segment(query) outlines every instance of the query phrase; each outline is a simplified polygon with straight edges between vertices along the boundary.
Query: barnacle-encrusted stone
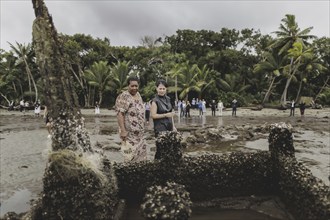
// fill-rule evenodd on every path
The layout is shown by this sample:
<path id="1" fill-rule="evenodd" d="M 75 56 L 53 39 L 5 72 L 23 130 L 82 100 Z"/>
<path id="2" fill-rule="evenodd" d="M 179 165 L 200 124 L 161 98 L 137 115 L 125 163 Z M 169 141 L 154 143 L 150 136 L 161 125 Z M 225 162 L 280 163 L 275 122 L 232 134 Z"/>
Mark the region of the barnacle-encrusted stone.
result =
<path id="1" fill-rule="evenodd" d="M 268 140 L 269 142 L 269 149 L 272 155 L 274 156 L 278 156 L 278 154 L 281 154 L 289 156 L 294 156 L 294 150 L 292 132 L 292 126 L 283 122 L 279 122 L 281 123 L 275 123 L 270 125 L 270 132 Z"/>
<path id="2" fill-rule="evenodd" d="M 148 188 L 143 200 L 141 207 L 142 212 L 144 217 L 151 220 L 165 219 L 172 220 L 177 219 L 184 220 L 188 219 L 191 214 L 191 209 L 192 203 L 190 199 L 189 192 L 186 191 L 184 186 L 173 182 L 166 182 L 165 186 L 156 185 Z"/>
<path id="3" fill-rule="evenodd" d="M 172 131 L 170 132 L 165 132 L 160 135 L 159 136 L 156 140 L 156 150 L 155 159 L 160 160 L 167 163 L 175 163 L 179 161 L 182 157 L 183 153 L 182 152 L 183 145 L 181 144 L 182 138 L 181 134 L 177 132 Z"/>

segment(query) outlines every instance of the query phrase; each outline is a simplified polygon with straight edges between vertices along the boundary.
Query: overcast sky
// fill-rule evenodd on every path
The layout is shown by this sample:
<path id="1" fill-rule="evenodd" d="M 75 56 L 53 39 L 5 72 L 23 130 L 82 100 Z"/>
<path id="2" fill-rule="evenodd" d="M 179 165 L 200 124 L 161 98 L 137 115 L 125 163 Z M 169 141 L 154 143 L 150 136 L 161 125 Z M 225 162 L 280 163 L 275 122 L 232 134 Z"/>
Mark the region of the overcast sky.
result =
<path id="1" fill-rule="evenodd" d="M 45 0 L 46 4 L 53 19 L 58 32 L 71 35 L 78 33 L 88 34 L 100 38 L 108 37 L 112 46 L 136 46 L 141 45 L 141 37 L 146 36 L 161 37 L 173 35 L 178 29 L 207 30 L 219 31 L 223 27 L 240 30 L 244 28 L 252 28 L 260 30 L 262 34 L 269 34 L 277 30 L 285 14 L 294 14 L 300 28 L 314 27 L 311 33 L 319 37 L 325 36 L 329 38 L 330 0 L 314 1 L 287 1 L 283 0 L 277 1 L 261 0 L 249 1 L 245 0 L 235 1 L 214 0 L 210 1 L 184 1 L 161 1 L 157 0 L 139 1 L 120 1 L 104 0 L 100 1 L 92 0 Z M 34 19 L 34 13 L 31 0 L 1 0 L 1 48 L 6 50 L 10 48 L 7 42 L 15 44 L 16 41 L 20 43 L 28 43 L 32 41 L 32 23 Z"/>

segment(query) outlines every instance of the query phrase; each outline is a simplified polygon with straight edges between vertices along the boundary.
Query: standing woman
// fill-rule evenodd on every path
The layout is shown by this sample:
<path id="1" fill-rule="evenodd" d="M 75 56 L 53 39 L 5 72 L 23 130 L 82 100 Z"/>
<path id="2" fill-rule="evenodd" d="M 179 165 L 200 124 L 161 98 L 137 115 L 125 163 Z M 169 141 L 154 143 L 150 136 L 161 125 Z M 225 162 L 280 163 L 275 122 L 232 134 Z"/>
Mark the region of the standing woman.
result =
<path id="1" fill-rule="evenodd" d="M 131 161 L 142 161 L 147 159 L 147 152 L 146 145 L 144 137 L 145 119 L 145 110 L 144 103 L 138 91 L 139 85 L 139 81 L 137 77 L 129 77 L 127 81 L 128 83 L 128 90 L 121 93 L 117 98 L 115 108 L 116 106 L 117 118 L 119 127 L 119 131 L 120 137 L 122 141 L 126 146 L 127 142 L 133 148 L 132 153 L 133 155 L 129 157 Z"/>
<path id="2" fill-rule="evenodd" d="M 166 94 L 167 88 L 167 84 L 165 80 L 160 79 L 156 83 L 156 87 L 157 93 L 154 99 L 153 100 L 151 107 L 151 116 L 153 120 L 154 124 L 154 128 L 155 136 L 157 137 L 161 132 L 170 131 L 176 131 L 174 124 L 173 115 L 174 117 L 175 113 L 173 110 L 170 98 Z"/>

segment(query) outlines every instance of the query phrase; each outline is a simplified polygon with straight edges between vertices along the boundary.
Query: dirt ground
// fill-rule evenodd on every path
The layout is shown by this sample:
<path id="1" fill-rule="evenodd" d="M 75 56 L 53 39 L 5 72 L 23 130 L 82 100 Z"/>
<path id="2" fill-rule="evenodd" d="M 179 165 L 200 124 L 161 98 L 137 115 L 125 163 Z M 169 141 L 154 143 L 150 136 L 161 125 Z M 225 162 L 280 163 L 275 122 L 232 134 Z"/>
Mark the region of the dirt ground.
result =
<path id="1" fill-rule="evenodd" d="M 33 111 L 22 113 L 17 111 L 11 112 L 0 110 L 0 198 L 1 205 L 0 217 L 7 211 L 24 212 L 27 208 L 25 200 L 25 206 L 20 199 L 15 198 L 18 194 L 23 195 L 29 200 L 35 198 L 42 190 L 42 179 L 47 162 L 47 156 L 50 149 L 51 140 L 47 138 L 47 132 L 43 117 L 35 117 Z M 282 122 L 290 123 L 294 129 L 294 143 L 298 160 L 304 163 L 312 172 L 316 176 L 329 185 L 330 161 L 330 109 L 306 109 L 305 116 L 301 117 L 298 109 L 294 117 L 289 117 L 289 110 L 265 109 L 257 111 L 246 108 L 238 108 L 236 117 L 232 117 L 230 109 L 224 111 L 222 117 L 217 116 L 212 117 L 209 110 L 203 117 L 199 117 L 197 110 L 192 110 L 190 118 L 175 117 L 175 123 L 178 130 L 189 136 L 189 130 L 206 129 L 213 127 L 224 127 L 233 126 L 240 127 L 267 126 L 273 123 Z M 100 116 L 94 116 L 94 109 L 83 109 L 82 112 L 86 120 L 86 127 L 90 135 L 92 146 L 103 149 L 109 159 L 115 161 L 123 161 L 123 157 L 119 151 L 119 138 L 117 132 L 117 123 L 114 110 L 101 109 Z M 188 146 L 186 151 L 187 155 L 199 155 L 205 153 L 221 153 L 234 150 L 268 150 L 267 135 L 252 141 L 230 142 L 229 146 Z M 145 134 L 148 146 L 148 159 L 152 160 L 154 155 L 154 135 L 151 121 L 147 126 Z"/>

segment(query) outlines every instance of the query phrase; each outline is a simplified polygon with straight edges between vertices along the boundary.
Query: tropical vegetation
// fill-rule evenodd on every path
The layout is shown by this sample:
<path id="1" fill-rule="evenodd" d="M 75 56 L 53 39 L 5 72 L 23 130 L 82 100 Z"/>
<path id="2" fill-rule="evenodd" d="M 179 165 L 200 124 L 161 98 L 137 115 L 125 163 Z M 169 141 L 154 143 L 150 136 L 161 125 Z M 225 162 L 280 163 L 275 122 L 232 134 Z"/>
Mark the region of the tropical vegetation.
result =
<path id="1" fill-rule="evenodd" d="M 322 105 L 330 105 L 330 89 L 329 85 L 330 71 L 330 37 L 319 38 L 311 34 L 312 27 L 300 29 L 294 15 L 286 15 L 280 22 L 279 29 L 265 36 L 255 29 L 246 29 L 240 30 L 223 28 L 218 31 L 202 30 L 178 30 L 172 36 L 158 37 L 145 36 L 141 40 L 141 46 L 134 47 L 118 46 L 111 46 L 111 41 L 107 38 L 102 39 L 83 34 L 67 35 L 60 36 L 67 65 L 72 75 L 72 81 L 82 107 L 92 107 L 97 100 L 103 107 L 111 108 L 114 104 L 116 96 L 126 88 L 126 80 L 131 74 L 140 77 L 140 91 L 144 100 L 150 100 L 155 94 L 155 81 L 159 78 L 164 78 L 169 84 L 169 94 L 173 100 L 183 99 L 202 98 L 207 101 L 221 99 L 227 107 L 233 98 L 237 99 L 241 105 L 285 106 L 287 101 L 293 99 L 298 102 L 304 97 L 310 97 Z M 23 98 L 33 103 L 40 99 L 42 103 L 45 98 L 43 91 L 44 85 L 36 63 L 33 42 L 26 44 L 16 43 L 10 43 L 10 51 L 0 50 L 0 106 L 8 106 L 12 99 L 17 103 Z"/>

